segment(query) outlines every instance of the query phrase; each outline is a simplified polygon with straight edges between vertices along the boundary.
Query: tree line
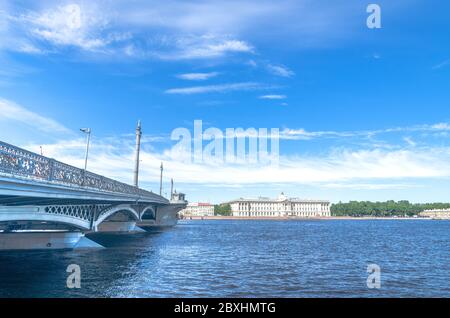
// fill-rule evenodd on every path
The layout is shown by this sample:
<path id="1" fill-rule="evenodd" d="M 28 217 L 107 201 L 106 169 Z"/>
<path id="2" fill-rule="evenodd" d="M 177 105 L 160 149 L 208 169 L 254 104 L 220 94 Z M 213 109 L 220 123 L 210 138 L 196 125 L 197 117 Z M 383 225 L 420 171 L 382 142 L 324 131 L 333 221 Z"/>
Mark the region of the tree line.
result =
<path id="1" fill-rule="evenodd" d="M 356 216 L 354 217 L 363 216 L 381 216 L 379 217 L 388 216 L 413 216 L 425 210 L 438 209 L 446 209 L 450 208 L 450 203 L 429 203 L 421 204 L 417 203 L 413 204 L 408 201 L 400 201 L 396 202 L 391 200 L 392 201 L 382 202 L 358 201 L 352 201 L 345 203 L 340 202 L 331 206 L 331 212 L 332 216 Z"/>
<path id="2" fill-rule="evenodd" d="M 336 204 L 331 204 L 331 216 L 351 216 L 355 217 L 364 216 L 382 217 L 397 216 L 401 217 L 404 216 L 413 216 L 425 210 L 440 209 L 446 209 L 450 208 L 450 203 L 426 203 L 422 204 L 416 203 L 413 204 L 406 200 L 397 202 L 392 200 L 391 201 L 381 202 L 359 201 L 352 201 L 345 203 L 340 202 Z M 214 215 L 231 216 L 231 206 L 228 204 L 214 205 Z"/>

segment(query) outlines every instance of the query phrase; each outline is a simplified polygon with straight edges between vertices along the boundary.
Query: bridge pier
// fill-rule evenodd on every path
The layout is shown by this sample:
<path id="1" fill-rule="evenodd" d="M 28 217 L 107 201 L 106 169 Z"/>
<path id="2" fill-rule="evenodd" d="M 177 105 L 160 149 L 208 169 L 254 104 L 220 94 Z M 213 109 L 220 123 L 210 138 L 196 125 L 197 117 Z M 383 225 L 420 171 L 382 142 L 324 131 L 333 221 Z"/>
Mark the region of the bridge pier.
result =
<path id="1" fill-rule="evenodd" d="M 95 231 L 96 232 L 133 232 L 142 231 L 140 228 L 136 226 L 136 221 L 105 221 L 100 224 Z"/>
<path id="2" fill-rule="evenodd" d="M 39 250 L 62 249 L 85 248 L 102 248 L 102 246 L 84 237 L 84 233 L 80 232 L 56 231 L 48 231 L 36 232 L 22 232 L 0 233 L 0 250 Z"/>

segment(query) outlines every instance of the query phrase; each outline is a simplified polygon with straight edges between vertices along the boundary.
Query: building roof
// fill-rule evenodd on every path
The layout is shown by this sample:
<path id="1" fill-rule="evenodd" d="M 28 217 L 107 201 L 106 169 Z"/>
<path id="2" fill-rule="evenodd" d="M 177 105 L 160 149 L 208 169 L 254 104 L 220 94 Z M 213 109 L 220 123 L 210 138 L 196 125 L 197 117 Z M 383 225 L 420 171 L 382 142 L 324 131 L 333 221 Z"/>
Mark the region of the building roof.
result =
<path id="1" fill-rule="evenodd" d="M 294 198 L 289 198 L 283 193 L 282 193 L 276 198 L 261 197 L 253 198 L 242 198 L 237 199 L 227 202 L 225 202 L 229 204 L 239 202 L 247 202 L 266 203 L 278 203 L 282 202 L 303 203 L 331 203 L 327 200 L 306 199 Z"/>

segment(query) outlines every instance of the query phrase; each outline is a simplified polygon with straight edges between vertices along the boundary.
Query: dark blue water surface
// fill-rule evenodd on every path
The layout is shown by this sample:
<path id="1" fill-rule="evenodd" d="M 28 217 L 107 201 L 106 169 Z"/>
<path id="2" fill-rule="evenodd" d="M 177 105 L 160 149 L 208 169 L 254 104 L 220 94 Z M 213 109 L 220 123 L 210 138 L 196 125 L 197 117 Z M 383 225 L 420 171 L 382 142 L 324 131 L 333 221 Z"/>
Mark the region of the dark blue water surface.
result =
<path id="1" fill-rule="evenodd" d="M 338 220 L 316 221 L 212 221 L 182 221 L 175 227 L 161 232 L 132 235 L 108 235 L 95 238 L 109 248 L 98 250 L 46 251 L 20 252 L 0 252 L 0 297 L 450 297 L 450 222 L 425 220 Z M 68 289 L 66 285 L 68 264 L 78 264 L 81 268 L 81 289 Z M 381 289 L 367 289 L 367 267 L 370 263 L 381 266 Z"/>

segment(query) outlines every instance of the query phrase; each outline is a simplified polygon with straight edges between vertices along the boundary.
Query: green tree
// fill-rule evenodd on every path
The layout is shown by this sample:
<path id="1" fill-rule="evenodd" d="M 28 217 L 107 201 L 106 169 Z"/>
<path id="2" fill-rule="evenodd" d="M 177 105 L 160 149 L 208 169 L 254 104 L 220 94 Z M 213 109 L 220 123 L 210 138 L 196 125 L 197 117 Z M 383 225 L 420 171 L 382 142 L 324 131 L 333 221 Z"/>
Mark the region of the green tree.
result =
<path id="1" fill-rule="evenodd" d="M 225 216 L 230 216 L 231 214 L 231 208 L 230 204 L 223 204 L 221 205 L 215 205 L 214 208 L 214 215 Z"/>

